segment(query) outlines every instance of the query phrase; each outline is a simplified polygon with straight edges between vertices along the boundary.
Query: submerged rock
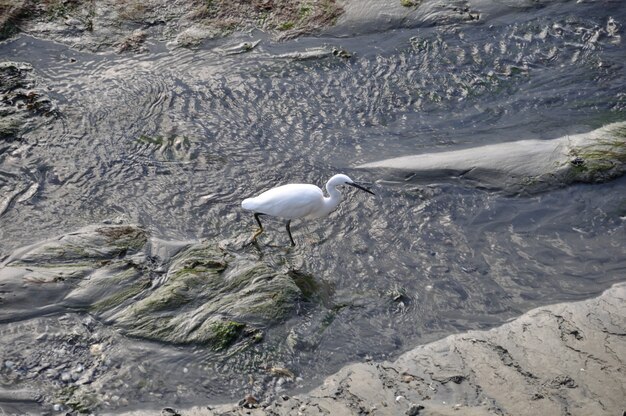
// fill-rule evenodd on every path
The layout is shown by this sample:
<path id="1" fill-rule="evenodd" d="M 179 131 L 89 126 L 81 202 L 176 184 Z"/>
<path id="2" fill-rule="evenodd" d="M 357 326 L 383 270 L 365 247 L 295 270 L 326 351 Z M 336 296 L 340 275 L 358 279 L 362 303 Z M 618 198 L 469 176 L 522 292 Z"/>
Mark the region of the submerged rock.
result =
<path id="1" fill-rule="evenodd" d="M 286 53 L 274 56 L 275 58 L 290 59 L 296 61 L 310 60 L 319 59 L 330 57 L 350 58 L 352 54 L 344 49 L 335 47 L 318 47 L 316 48 L 310 48 L 303 51 L 299 51 Z"/>
<path id="2" fill-rule="evenodd" d="M 460 150 L 399 157 L 361 165 L 357 168 L 383 168 L 395 171 L 408 172 L 416 178 L 424 177 L 429 179 L 456 177 L 474 182 L 482 186 L 508 190 L 515 192 L 534 192 L 578 182 L 604 182 L 623 175 L 626 171 L 626 121 L 608 125 L 590 132 L 551 140 L 527 140 L 489 145 Z"/>
<path id="3" fill-rule="evenodd" d="M 261 41 L 259 38 L 259 40 L 242 42 L 234 45 L 227 45 L 217 50 L 226 55 L 231 55 L 245 53 L 250 51 L 256 47 Z"/>
<path id="4" fill-rule="evenodd" d="M 284 384 L 298 379 L 292 371 L 273 362 L 274 349 L 282 340 L 272 339 L 264 345 L 266 337 L 265 331 L 309 307 L 328 303 L 332 287 L 304 273 L 281 272 L 261 260 L 253 247 L 242 248 L 241 240 L 215 242 L 170 242 L 153 238 L 139 225 L 110 223 L 91 226 L 16 250 L 0 263 L 0 321 L 11 327 L 0 340 L 0 382 L 12 389 L 27 386 L 42 397 L 28 405 L 37 408 L 39 402 L 48 407 L 57 405 L 75 412 L 92 412 L 103 405 L 108 409 L 127 405 L 130 400 L 160 391 L 169 375 L 163 372 L 163 362 L 151 362 L 154 352 L 162 349 L 163 345 L 144 343 L 153 347 L 133 349 L 138 343 L 127 336 L 176 345 L 192 344 L 189 349 L 211 356 L 216 363 L 242 359 L 248 367 L 243 371 L 260 374 L 260 383 Z M 186 366 L 181 370 L 185 377 L 206 377 L 205 369 Z M 267 351 L 263 363 L 249 359 Z M 310 327 L 308 320 L 302 326 Z"/>
<path id="5" fill-rule="evenodd" d="M 170 266 L 161 284 L 157 285 L 139 296 L 131 303 L 119 309 L 114 305 L 107 305 L 104 311 L 93 310 L 98 314 L 106 317 L 108 322 L 125 329 L 130 335 L 176 343 L 204 343 L 217 350 L 224 349 L 241 339 L 254 343 L 261 328 L 279 322 L 289 315 L 301 295 L 299 288 L 289 276 L 277 273 L 264 264 L 244 262 L 229 266 L 230 262 L 239 263 L 235 259 L 210 242 L 191 246 L 177 255 Z"/>
<path id="6" fill-rule="evenodd" d="M 0 283 L 12 295 L 0 314 L 5 320 L 20 314 L 33 314 L 37 310 L 66 307 L 85 310 L 133 336 L 178 344 L 201 343 L 215 350 L 223 350 L 241 341 L 243 346 L 262 340 L 262 329 L 286 319 L 300 300 L 310 296 L 308 288 L 301 289 L 301 282 L 290 275 L 278 272 L 258 260 L 229 252 L 215 244 L 206 242 L 182 246 L 172 258 L 160 259 L 153 254 L 168 251 L 157 247 L 164 242 L 150 240 L 146 231 L 135 225 L 101 225 L 87 227 L 76 232 L 17 250 L 0 267 Z"/>

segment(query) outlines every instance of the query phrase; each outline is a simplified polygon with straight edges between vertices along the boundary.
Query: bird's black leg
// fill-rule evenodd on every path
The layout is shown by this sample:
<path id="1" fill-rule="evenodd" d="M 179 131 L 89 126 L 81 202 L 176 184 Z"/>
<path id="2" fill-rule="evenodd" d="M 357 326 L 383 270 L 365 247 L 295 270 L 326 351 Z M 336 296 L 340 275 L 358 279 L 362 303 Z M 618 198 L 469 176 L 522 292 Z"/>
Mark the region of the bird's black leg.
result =
<path id="1" fill-rule="evenodd" d="M 259 230 L 257 230 L 253 236 L 253 241 L 256 241 L 256 238 L 264 231 L 263 228 L 262 224 L 259 217 L 264 214 L 256 213 L 255 212 L 254 217 L 257 222 L 259 226 Z"/>
<path id="2" fill-rule="evenodd" d="M 258 224 L 260 229 L 263 230 L 263 227 L 260 220 L 259 216 L 264 214 L 259 213 L 255 213 L 254 216 Z"/>
<path id="3" fill-rule="evenodd" d="M 297 245 L 296 244 L 292 236 L 290 229 L 290 224 L 291 220 L 288 220 L 286 226 L 287 231 L 290 239 L 291 241 L 291 245 L 293 246 Z"/>

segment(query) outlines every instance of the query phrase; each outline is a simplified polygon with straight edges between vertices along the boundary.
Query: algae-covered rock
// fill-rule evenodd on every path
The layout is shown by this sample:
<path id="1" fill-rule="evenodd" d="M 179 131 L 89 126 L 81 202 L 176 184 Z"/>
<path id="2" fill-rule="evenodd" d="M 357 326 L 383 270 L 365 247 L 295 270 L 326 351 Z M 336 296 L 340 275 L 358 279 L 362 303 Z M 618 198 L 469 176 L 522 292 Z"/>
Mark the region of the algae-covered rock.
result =
<path id="1" fill-rule="evenodd" d="M 311 297 L 312 283 L 303 286 L 302 278 L 278 272 L 258 259 L 227 251 L 216 243 L 170 244 L 176 249 L 168 250 L 162 248 L 167 242 L 149 238 L 145 230 L 135 225 L 95 225 L 15 251 L 0 267 L 0 285 L 11 295 L 0 313 L 0 319 L 69 307 L 73 310 L 84 310 L 132 336 L 178 344 L 199 343 L 219 351 L 238 343 L 242 348 L 263 338 L 262 330 L 288 318 L 298 302 Z M 158 254 L 169 253 L 166 258 L 160 258 Z"/>
<path id="2" fill-rule="evenodd" d="M 587 182 L 603 182 L 617 177 L 623 175 L 626 171 L 626 123 L 615 123 L 607 126 L 602 129 L 598 130 L 596 135 L 590 140 L 577 140 L 573 142 L 569 152 L 570 159 L 568 165 L 569 177 L 572 181 Z"/>
<path id="3" fill-rule="evenodd" d="M 133 254 L 140 250 L 147 243 L 147 233 L 139 227 L 126 225 L 118 226 L 95 226 L 87 227 L 76 232 L 67 234 L 55 239 L 49 240 L 18 251 L 19 255 L 9 260 L 8 265 L 13 266 L 27 265 L 32 268 L 44 268 L 67 267 L 96 269 L 104 264 L 102 262 L 110 261 L 123 256 Z"/>
<path id="4" fill-rule="evenodd" d="M 0 284 L 9 295 L 4 301 L 0 315 L 0 319 L 33 314 L 43 311 L 59 309 L 68 304 L 77 307 L 85 307 L 89 304 L 116 292 L 128 291 L 127 285 L 132 284 L 136 285 L 142 274 L 139 269 L 140 258 L 145 257 L 143 250 L 148 240 L 146 232 L 139 227 L 130 225 L 100 225 L 86 227 L 80 230 L 16 250 L 0 266 Z"/>
<path id="5" fill-rule="evenodd" d="M 68 281 L 72 278 L 81 278 L 94 273 L 105 266 L 112 269 L 125 268 L 129 263 L 128 257 L 140 252 L 148 240 L 146 232 L 138 226 L 123 225 L 119 226 L 89 226 L 77 231 L 25 247 L 17 250 L 0 265 L 0 278 L 9 276 L 30 282 L 43 283 L 51 283 Z"/>
<path id="6" fill-rule="evenodd" d="M 161 284 L 147 292 L 136 302 L 108 317 L 108 322 L 125 329 L 130 335 L 176 343 L 202 343 L 211 345 L 215 349 L 224 349 L 241 338 L 254 341 L 259 335 L 259 329 L 280 321 L 289 315 L 301 295 L 299 288 L 290 276 L 277 273 L 265 264 L 238 259 L 220 249 L 213 243 L 203 243 L 189 247 L 174 258 Z"/>

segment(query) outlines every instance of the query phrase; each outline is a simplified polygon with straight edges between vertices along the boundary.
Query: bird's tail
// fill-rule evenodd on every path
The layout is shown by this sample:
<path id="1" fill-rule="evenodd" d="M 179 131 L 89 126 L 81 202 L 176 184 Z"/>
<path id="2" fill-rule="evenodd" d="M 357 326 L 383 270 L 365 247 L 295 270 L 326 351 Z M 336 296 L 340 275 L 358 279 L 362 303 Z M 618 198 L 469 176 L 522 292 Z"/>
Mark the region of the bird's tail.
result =
<path id="1" fill-rule="evenodd" d="M 254 211 L 254 207 L 253 198 L 247 198 L 242 201 L 241 205 L 243 209 Z"/>

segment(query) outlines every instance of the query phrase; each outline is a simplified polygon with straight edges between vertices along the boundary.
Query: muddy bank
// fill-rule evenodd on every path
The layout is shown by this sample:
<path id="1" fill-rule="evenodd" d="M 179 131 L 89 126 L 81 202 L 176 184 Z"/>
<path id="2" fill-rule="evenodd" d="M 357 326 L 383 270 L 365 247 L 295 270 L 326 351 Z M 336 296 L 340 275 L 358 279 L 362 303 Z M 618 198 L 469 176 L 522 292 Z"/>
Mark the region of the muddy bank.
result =
<path id="1" fill-rule="evenodd" d="M 393 362 L 368 362 L 350 365 L 325 380 L 322 386 L 306 394 L 277 397 L 274 401 L 259 403 L 250 395 L 237 405 L 213 406 L 176 411 L 181 415 L 322 415 L 326 414 L 339 415 L 368 414 L 375 415 L 534 415 L 539 414 L 562 415 L 614 415 L 623 413 L 626 388 L 623 372 L 626 353 L 626 333 L 623 326 L 626 316 L 626 284 L 617 284 L 596 298 L 580 302 L 559 304 L 535 309 L 509 323 L 488 331 L 471 331 L 418 347 L 406 353 Z M 130 412 L 127 416 L 148 414 L 144 412 Z M 172 409 L 161 414 L 177 413 Z"/>

